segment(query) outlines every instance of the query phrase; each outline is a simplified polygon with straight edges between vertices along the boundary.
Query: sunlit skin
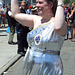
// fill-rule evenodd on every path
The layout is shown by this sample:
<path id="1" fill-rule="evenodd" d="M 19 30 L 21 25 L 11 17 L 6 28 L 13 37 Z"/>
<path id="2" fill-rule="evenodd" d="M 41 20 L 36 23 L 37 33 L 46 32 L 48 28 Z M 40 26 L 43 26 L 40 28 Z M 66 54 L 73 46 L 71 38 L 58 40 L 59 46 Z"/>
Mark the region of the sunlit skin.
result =
<path id="1" fill-rule="evenodd" d="M 64 36 L 66 33 L 67 29 L 67 25 L 65 24 L 64 9 L 62 6 L 56 6 L 60 4 L 60 3 L 63 4 L 63 0 L 36 0 L 36 6 L 38 11 L 38 15 L 31 15 L 27 14 L 19 13 L 18 2 L 18 0 L 11 0 L 12 8 L 12 12 L 14 16 L 14 18 L 24 26 L 32 27 L 33 29 L 28 35 L 27 39 L 28 41 L 29 46 L 27 51 L 26 56 L 24 62 L 26 65 L 23 66 L 26 68 L 23 68 L 24 74 L 29 75 L 29 72 L 32 75 L 34 75 L 34 71 L 33 73 L 35 66 L 36 66 L 35 72 L 36 71 L 35 75 L 42 75 L 40 74 L 47 75 L 59 75 L 57 74 L 62 75 L 63 73 L 63 71 L 61 59 L 59 55 L 60 55 L 60 50 L 64 41 Z M 34 57 L 31 60 L 31 61 L 29 59 L 30 57 Z M 48 57 L 47 56 L 49 57 L 47 58 L 51 58 L 50 59 L 46 59 L 46 60 L 44 59 Z M 25 60 L 26 60 L 28 61 L 25 62 Z M 39 66 L 44 65 L 41 67 Z M 38 60 L 38 62 L 35 61 Z M 32 60 L 34 62 L 31 62 Z M 43 52 L 44 50 L 44 54 Z M 42 61 L 41 59 L 42 57 Z"/>
<path id="2" fill-rule="evenodd" d="M 11 0 L 12 8 L 12 12 L 15 19 L 23 25 L 25 25 L 23 26 L 33 27 L 33 29 L 37 28 L 39 26 L 44 23 L 46 23 L 50 21 L 54 21 L 54 30 L 57 34 L 61 35 L 65 35 L 66 31 L 66 26 L 64 20 L 65 22 L 64 13 L 64 8 L 60 6 L 57 7 L 56 11 L 56 13 L 53 8 L 55 8 L 54 3 L 55 2 L 48 1 L 48 4 L 46 0 L 36 0 L 36 8 L 37 6 L 39 16 L 35 15 L 22 14 L 21 12 L 21 14 L 19 13 L 18 4 L 17 0 Z M 56 3 L 61 4 L 59 3 L 63 4 L 63 1 L 62 0 L 58 0 L 58 2 Z M 55 12 L 56 14 L 53 13 Z"/>
<path id="3" fill-rule="evenodd" d="M 36 6 L 38 10 L 38 14 L 41 16 L 45 18 L 50 16 L 54 16 L 54 14 L 52 12 L 52 8 L 51 10 L 52 6 L 52 5 L 51 1 L 49 4 L 44 0 L 37 0 L 36 2 Z"/>
<path id="4" fill-rule="evenodd" d="M 24 9 L 25 9 L 25 2 L 22 2 L 21 4 L 21 8 Z"/>

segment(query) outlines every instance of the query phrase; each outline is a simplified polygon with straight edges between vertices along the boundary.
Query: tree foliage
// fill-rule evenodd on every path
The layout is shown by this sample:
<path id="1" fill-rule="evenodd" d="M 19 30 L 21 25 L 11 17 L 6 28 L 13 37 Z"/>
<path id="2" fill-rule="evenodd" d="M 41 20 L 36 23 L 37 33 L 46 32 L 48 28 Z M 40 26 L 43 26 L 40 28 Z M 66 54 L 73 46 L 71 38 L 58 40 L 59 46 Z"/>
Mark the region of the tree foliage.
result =
<path id="1" fill-rule="evenodd" d="M 70 3 L 70 4 L 74 2 L 75 2 L 75 0 L 64 0 L 64 2 L 65 4 Z"/>

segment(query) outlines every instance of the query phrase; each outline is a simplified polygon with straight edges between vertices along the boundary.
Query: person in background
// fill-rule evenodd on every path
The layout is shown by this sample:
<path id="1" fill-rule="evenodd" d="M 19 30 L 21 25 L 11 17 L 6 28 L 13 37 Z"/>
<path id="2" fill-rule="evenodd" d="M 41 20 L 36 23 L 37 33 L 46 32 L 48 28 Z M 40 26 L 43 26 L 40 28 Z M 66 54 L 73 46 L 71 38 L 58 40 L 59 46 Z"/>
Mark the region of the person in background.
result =
<path id="1" fill-rule="evenodd" d="M 64 40 L 65 35 L 67 30 L 67 26 L 65 21 L 64 10 L 64 4 L 63 0 L 36 0 L 36 6 L 38 11 L 38 15 L 31 15 L 25 14 L 18 12 L 20 11 L 18 5 L 18 0 L 11 0 L 11 3 L 12 13 L 15 19 L 19 22 L 24 26 L 33 27 L 33 30 L 27 34 L 28 48 L 24 58 L 24 63 L 23 74 L 21 75 L 63 75 L 63 66 L 62 61 L 60 55 L 60 51 L 62 47 Z"/>
<path id="2" fill-rule="evenodd" d="M 32 9 L 32 14 L 34 15 L 38 15 L 37 9 L 35 5 L 33 5 L 31 11 Z"/>
<path id="3" fill-rule="evenodd" d="M 27 2 L 25 2 L 25 11 L 27 15 L 28 6 Z"/>
<path id="4" fill-rule="evenodd" d="M 2 13 L 3 21 L 3 27 L 5 27 L 6 21 L 6 12 L 7 10 L 4 3 L 3 6 L 3 15 Z"/>
<path id="5" fill-rule="evenodd" d="M 2 17 L 1 9 L 0 7 L 0 29 L 2 26 L 1 27 Z"/>
<path id="6" fill-rule="evenodd" d="M 66 19 L 68 11 L 68 7 L 65 5 L 64 4 L 64 8 L 65 20 L 67 23 L 67 17 Z"/>
<path id="7" fill-rule="evenodd" d="M 9 2 L 9 7 L 7 9 L 6 13 L 8 24 L 8 25 L 10 28 L 9 36 L 8 43 L 9 44 L 13 45 L 18 43 L 14 42 L 13 41 L 15 32 L 16 20 L 13 18 L 11 10 L 11 4 Z"/>
<path id="8" fill-rule="evenodd" d="M 73 2 L 72 5 L 71 16 L 70 14 L 69 18 L 72 18 L 72 22 L 73 30 L 72 42 L 75 42 L 75 2 Z"/>
<path id="9" fill-rule="evenodd" d="M 68 24 L 67 29 L 67 39 L 72 39 L 72 34 L 73 36 L 72 32 L 73 33 L 72 20 L 72 19 L 68 17 L 71 15 L 71 8 L 69 6 L 67 15 L 66 20 L 67 18 L 67 26 Z"/>
<path id="10" fill-rule="evenodd" d="M 0 3 L 0 28 L 2 28 L 2 24 L 1 26 L 2 22 L 2 18 L 3 10 L 3 6 L 1 2 Z"/>
<path id="11" fill-rule="evenodd" d="M 6 17 L 6 24 L 8 24 L 7 19 L 7 14 Z M 6 12 L 8 8 L 8 5 L 6 5 Z M 6 14 L 6 13 L 5 12 L 5 14 Z"/>
<path id="12" fill-rule="evenodd" d="M 16 24 L 17 33 L 17 37 L 18 47 L 17 53 L 22 55 L 23 56 L 24 56 L 28 47 L 27 38 L 27 34 L 29 31 L 29 27 L 25 27 L 21 25 L 23 24 L 20 24 L 18 21 Z M 20 13 L 22 13 L 26 14 L 26 10 L 25 6 L 26 2 L 24 1 L 22 1 L 20 7 Z"/>
<path id="13" fill-rule="evenodd" d="M 32 7 L 30 5 L 28 10 L 27 8 L 27 14 L 33 15 L 32 14 L 32 9 L 31 11 Z"/>

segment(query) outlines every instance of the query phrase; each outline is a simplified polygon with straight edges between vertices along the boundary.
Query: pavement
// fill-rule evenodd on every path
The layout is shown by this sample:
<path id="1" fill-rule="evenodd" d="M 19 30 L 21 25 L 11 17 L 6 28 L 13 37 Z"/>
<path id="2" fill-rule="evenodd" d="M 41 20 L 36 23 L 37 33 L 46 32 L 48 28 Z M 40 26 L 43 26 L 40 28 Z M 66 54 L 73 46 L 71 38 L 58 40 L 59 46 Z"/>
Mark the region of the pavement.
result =
<path id="1" fill-rule="evenodd" d="M 8 24 L 7 26 L 7 24 L 5 25 L 6 27 L 0 28 L 0 75 L 6 70 L 7 70 L 10 65 L 11 65 L 17 60 L 21 57 L 18 53 L 17 55 L 17 45 L 9 45 L 8 42 L 9 33 L 6 33 L 7 29 Z M 17 34 L 15 32 L 14 38 L 14 42 L 17 42 Z"/>

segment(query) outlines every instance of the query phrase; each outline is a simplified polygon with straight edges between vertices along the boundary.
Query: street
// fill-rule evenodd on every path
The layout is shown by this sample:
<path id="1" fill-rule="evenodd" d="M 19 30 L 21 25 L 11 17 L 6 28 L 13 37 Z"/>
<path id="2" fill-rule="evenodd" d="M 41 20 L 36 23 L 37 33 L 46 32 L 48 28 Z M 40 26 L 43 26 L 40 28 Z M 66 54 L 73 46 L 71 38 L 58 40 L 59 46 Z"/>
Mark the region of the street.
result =
<path id="1" fill-rule="evenodd" d="M 63 75 L 75 75 L 75 42 L 71 42 L 71 40 L 65 40 L 63 46 L 61 50 L 61 56 L 63 64 Z M 23 65 L 23 57 L 21 57 L 14 65 L 10 67 L 8 71 L 7 71 L 2 75 L 22 75 Z"/>

